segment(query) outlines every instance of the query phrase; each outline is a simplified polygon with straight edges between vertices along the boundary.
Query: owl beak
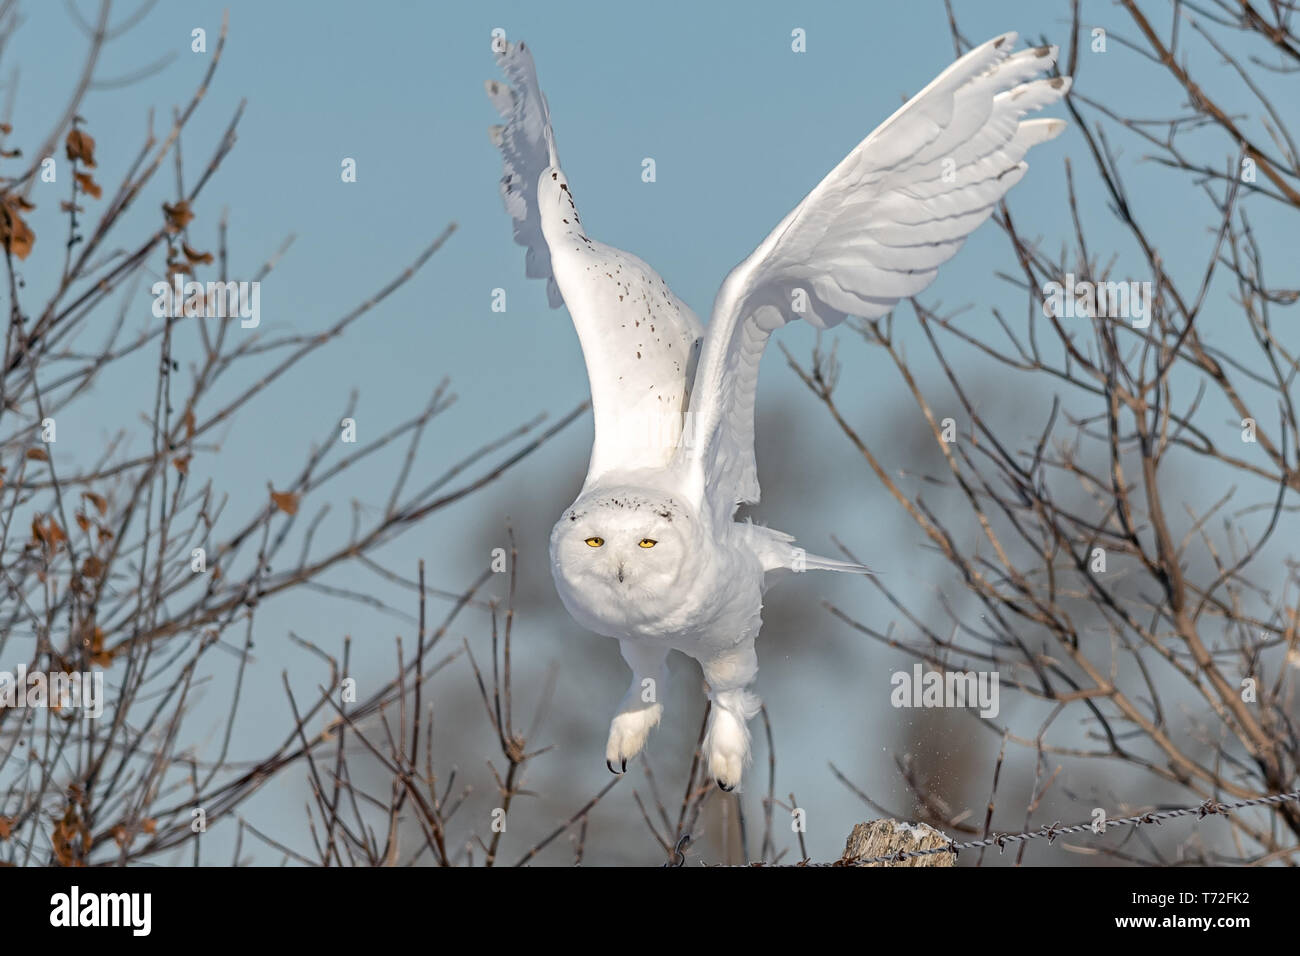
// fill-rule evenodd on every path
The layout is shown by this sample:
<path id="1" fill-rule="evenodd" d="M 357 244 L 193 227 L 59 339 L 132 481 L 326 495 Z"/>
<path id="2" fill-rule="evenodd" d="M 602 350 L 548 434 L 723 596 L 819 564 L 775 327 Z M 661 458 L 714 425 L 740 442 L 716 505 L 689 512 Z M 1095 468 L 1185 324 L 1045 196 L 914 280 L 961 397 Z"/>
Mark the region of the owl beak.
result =
<path id="1" fill-rule="evenodd" d="M 624 566 L 621 562 L 618 568 L 617 577 L 619 582 L 622 583 L 624 580 Z"/>

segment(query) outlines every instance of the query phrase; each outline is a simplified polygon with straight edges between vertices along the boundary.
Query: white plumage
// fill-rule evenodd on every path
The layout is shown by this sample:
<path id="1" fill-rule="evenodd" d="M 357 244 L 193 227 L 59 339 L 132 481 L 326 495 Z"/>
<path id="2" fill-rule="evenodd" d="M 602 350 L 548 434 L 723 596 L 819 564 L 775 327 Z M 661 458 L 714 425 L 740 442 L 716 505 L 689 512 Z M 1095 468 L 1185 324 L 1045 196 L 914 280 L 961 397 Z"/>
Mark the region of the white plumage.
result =
<path id="1" fill-rule="evenodd" d="M 550 306 L 567 305 L 580 339 L 591 387 L 596 436 L 582 492 L 554 527 L 550 544 L 553 575 L 562 601 L 579 625 L 617 639 L 634 678 L 610 727 L 605 760 L 619 773 L 661 718 L 666 654 L 677 649 L 700 661 L 713 706 L 703 748 L 711 773 L 724 790 L 738 785 L 750 750 L 747 726 L 760 703 L 748 689 L 758 669 L 755 649 L 764 589 L 780 571 L 812 569 L 867 572 L 865 567 L 806 554 L 784 533 L 733 520 L 738 504 L 759 500 L 754 444 L 754 406 L 759 362 L 771 332 L 798 317 L 825 329 L 852 315 L 875 318 L 924 289 L 1027 169 L 1027 149 L 1060 134 L 1064 121 L 1022 117 L 1061 98 L 1070 88 L 1066 77 L 1040 78 L 1057 61 L 1055 46 L 1012 52 L 1017 37 L 1009 32 L 966 53 L 859 144 L 721 283 L 707 329 L 646 262 L 588 238 L 560 163 L 546 103 L 525 44 L 508 45 L 497 56 L 508 83 L 488 82 L 488 94 L 505 122 L 491 132 L 506 161 L 501 190 L 531 277 L 546 279 Z"/>

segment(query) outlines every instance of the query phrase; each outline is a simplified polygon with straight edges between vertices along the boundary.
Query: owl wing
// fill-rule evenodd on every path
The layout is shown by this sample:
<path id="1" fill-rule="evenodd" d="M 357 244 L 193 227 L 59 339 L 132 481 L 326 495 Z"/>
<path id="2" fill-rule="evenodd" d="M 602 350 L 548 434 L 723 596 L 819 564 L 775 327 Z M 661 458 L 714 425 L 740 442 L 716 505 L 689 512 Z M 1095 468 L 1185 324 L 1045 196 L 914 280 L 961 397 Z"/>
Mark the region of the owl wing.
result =
<path id="1" fill-rule="evenodd" d="M 1057 136 L 1066 124 L 1060 119 L 1021 120 L 1025 115 L 1059 99 L 1069 90 L 1069 78 L 1037 78 L 1056 62 L 1057 48 L 1043 47 L 1011 54 L 1017 34 L 1007 33 L 967 52 L 861 142 L 725 279 L 714 302 L 692 390 L 692 404 L 683 451 L 688 496 L 720 518 L 730 518 L 740 503 L 759 500 L 754 447 L 755 392 L 760 359 L 771 333 L 799 316 L 818 328 L 834 327 L 849 314 L 871 319 L 888 313 L 900 299 L 920 293 L 1028 168 L 1023 158 L 1030 147 Z"/>
<path id="2" fill-rule="evenodd" d="M 591 391 L 595 433 L 585 488 L 608 473 L 667 467 L 674 459 L 682 436 L 688 393 L 702 336 L 701 322 L 650 266 L 635 256 L 593 240 L 586 234 L 567 180 L 560 166 L 545 96 L 541 93 L 530 51 L 522 43 L 507 46 L 497 57 L 510 85 L 489 81 L 486 90 L 506 123 L 491 130 L 505 163 L 501 194 L 515 223 L 515 240 L 527 248 L 526 269 L 529 277 L 546 278 L 550 305 L 566 304 L 581 343 Z"/>
<path id="3" fill-rule="evenodd" d="M 514 240 L 526 249 L 526 276 L 547 279 L 547 298 L 551 308 L 561 307 L 563 299 L 553 273 L 549 251 L 543 235 L 537 201 L 538 182 L 542 172 L 553 164 L 558 167 L 559 162 L 550 121 L 548 104 L 538 85 L 534 63 L 529 51 L 521 41 L 518 45 L 506 43 L 496 57 L 508 83 L 490 80 L 485 84 L 489 98 L 505 123 L 489 128 L 492 141 L 501 152 L 505 168 L 499 186 L 506 209 L 514 221 Z"/>

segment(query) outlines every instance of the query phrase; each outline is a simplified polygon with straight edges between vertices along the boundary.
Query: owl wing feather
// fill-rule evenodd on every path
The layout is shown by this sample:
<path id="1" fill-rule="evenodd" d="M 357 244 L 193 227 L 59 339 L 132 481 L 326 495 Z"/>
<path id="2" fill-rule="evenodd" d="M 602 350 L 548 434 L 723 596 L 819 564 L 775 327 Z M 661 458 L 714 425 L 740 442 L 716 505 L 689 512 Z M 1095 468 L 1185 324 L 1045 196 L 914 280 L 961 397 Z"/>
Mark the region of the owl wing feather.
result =
<path id="1" fill-rule="evenodd" d="M 514 221 L 514 241 L 526 248 L 526 276 L 546 279 L 548 303 L 552 309 L 563 305 L 563 298 L 553 273 L 549 251 L 543 235 L 537 199 L 539 178 L 544 170 L 559 163 L 546 100 L 539 87 L 531 51 L 522 43 L 504 43 L 497 53 L 498 64 L 507 78 L 507 83 L 489 79 L 485 85 L 489 98 L 504 122 L 489 129 L 492 142 L 501 151 L 504 167 L 500 190 L 507 211 Z"/>
<path id="2" fill-rule="evenodd" d="M 1028 168 L 1023 158 L 1030 147 L 1055 137 L 1066 125 L 1058 119 L 1023 120 L 1024 115 L 1060 99 L 1069 89 L 1068 77 L 1037 78 L 1056 62 L 1057 48 L 1043 47 L 1011 54 L 1017 35 L 1009 32 L 967 52 L 869 135 L 725 279 L 715 300 L 692 389 L 692 407 L 682 452 L 689 498 L 721 520 L 729 519 L 740 503 L 758 501 L 759 489 L 754 452 L 754 404 L 759 362 L 772 332 L 798 317 L 821 329 L 839 324 L 848 314 L 870 319 L 888 313 L 900 300 L 923 290 Z"/>
<path id="3" fill-rule="evenodd" d="M 506 124 L 491 129 L 492 139 L 503 155 L 502 197 L 515 225 L 515 240 L 527 248 L 526 275 L 546 279 L 550 306 L 567 305 L 582 348 L 591 391 L 594 422 L 593 448 L 584 490 L 611 473 L 665 467 L 673 462 L 681 441 L 688 395 L 702 336 L 702 323 L 650 266 L 635 256 L 589 238 L 560 165 L 546 100 L 539 87 L 531 52 L 522 44 L 506 44 L 496 57 L 509 83 L 488 81 L 487 92 Z"/>

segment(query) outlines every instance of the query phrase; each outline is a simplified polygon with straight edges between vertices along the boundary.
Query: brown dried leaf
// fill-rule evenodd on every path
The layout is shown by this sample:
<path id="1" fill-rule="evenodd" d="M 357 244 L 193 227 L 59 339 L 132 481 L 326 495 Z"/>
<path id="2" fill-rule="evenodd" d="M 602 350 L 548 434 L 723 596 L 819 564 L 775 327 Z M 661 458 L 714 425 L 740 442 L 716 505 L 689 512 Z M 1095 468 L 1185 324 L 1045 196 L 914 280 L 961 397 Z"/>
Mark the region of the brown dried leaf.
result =
<path id="1" fill-rule="evenodd" d="M 182 242 L 182 251 L 189 263 L 193 265 L 202 264 L 210 264 L 215 260 L 211 252 L 199 252 L 191 248 L 186 243 Z"/>
<path id="2" fill-rule="evenodd" d="M 89 168 L 96 168 L 94 157 L 95 139 L 80 129 L 74 128 L 68 134 L 65 145 L 67 158 L 71 161 L 79 161 Z"/>
<path id="3" fill-rule="evenodd" d="M 188 200 L 182 200 L 174 205 L 164 203 L 162 207 L 167 223 L 168 231 L 175 233 L 179 232 L 194 219 L 194 214 L 191 210 Z"/>
<path id="4" fill-rule="evenodd" d="M 12 195 L 4 197 L 4 201 L 0 203 L 0 245 L 21 260 L 25 260 L 30 253 L 35 240 L 35 235 L 19 213 L 19 205 Z"/>
<path id="5" fill-rule="evenodd" d="M 33 517 L 31 527 L 33 542 L 38 545 L 43 544 L 55 551 L 62 542 L 67 540 L 67 535 L 54 518 L 50 517 L 43 522 L 43 515 L 39 513 Z"/>
<path id="6" fill-rule="evenodd" d="M 8 840 L 11 835 L 13 827 L 13 819 L 9 817 L 0 816 L 0 841 Z"/>
<path id="7" fill-rule="evenodd" d="M 112 663 L 112 654 L 104 649 L 104 633 L 101 627 L 95 626 L 88 642 L 88 648 L 91 654 L 90 659 L 93 664 L 102 667 L 109 667 Z"/>
<path id="8" fill-rule="evenodd" d="M 271 495 L 272 501 L 278 509 L 290 515 L 296 514 L 299 502 L 299 495 L 294 493 L 288 492 L 282 493 L 272 490 Z"/>
<path id="9" fill-rule="evenodd" d="M 179 456 L 174 459 L 172 463 L 179 473 L 187 476 L 189 469 L 189 464 L 193 456 L 188 454 L 187 455 Z"/>
<path id="10" fill-rule="evenodd" d="M 88 501 L 94 506 L 101 516 L 106 514 L 107 506 L 107 501 L 105 497 L 96 493 L 85 491 L 80 495 L 83 499 Z"/>
<path id="11" fill-rule="evenodd" d="M 57 823 L 51 837 L 52 849 L 57 863 L 62 866 L 84 866 L 84 855 L 89 851 L 90 837 L 89 829 L 79 815 L 75 806 L 69 804 L 62 817 Z"/>
<path id="12" fill-rule="evenodd" d="M 50 460 L 48 454 L 44 448 L 38 447 L 33 447 L 26 450 L 26 456 L 27 460 L 46 461 Z"/>
<path id="13" fill-rule="evenodd" d="M 46 527 L 46 532 L 49 542 L 55 547 L 67 540 L 67 536 L 65 532 L 53 517 L 51 517 Z"/>
<path id="14" fill-rule="evenodd" d="M 102 197 L 102 189 L 94 180 L 90 174 L 81 172 L 76 172 L 75 178 L 82 191 L 93 198 L 98 199 Z"/>

